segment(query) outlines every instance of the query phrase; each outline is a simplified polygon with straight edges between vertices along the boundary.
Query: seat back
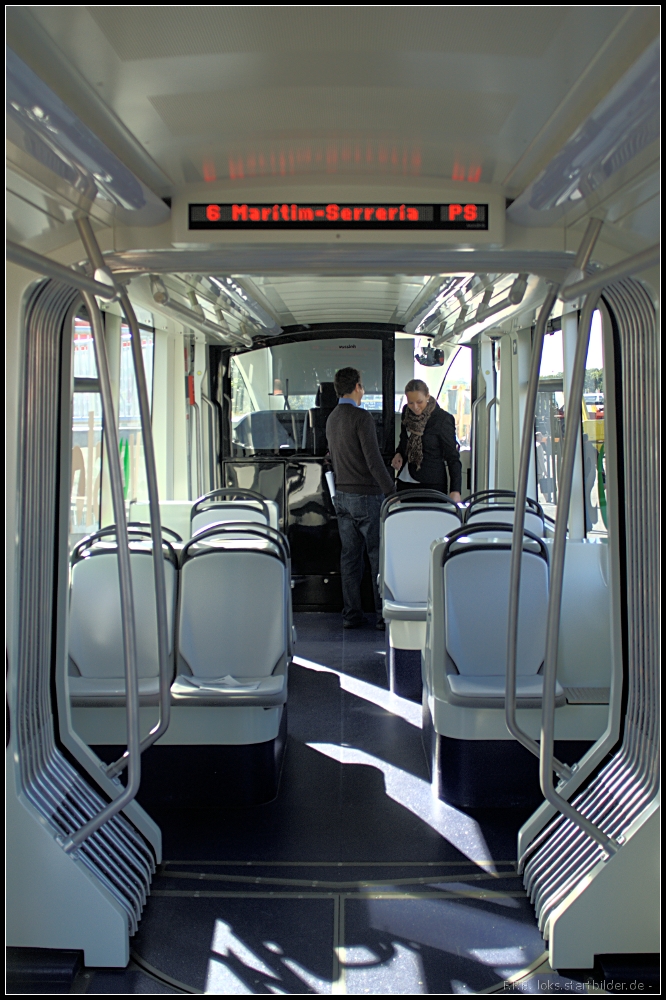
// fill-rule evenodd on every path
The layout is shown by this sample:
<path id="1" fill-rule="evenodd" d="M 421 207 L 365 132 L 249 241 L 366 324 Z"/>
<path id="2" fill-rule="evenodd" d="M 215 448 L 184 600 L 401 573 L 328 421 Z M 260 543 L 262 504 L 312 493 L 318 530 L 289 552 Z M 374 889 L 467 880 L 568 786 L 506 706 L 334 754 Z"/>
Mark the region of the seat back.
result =
<path id="1" fill-rule="evenodd" d="M 382 580 L 393 599 L 401 603 L 427 603 L 430 547 L 433 540 L 443 537 L 461 526 L 460 517 L 451 509 L 414 503 L 397 506 L 389 513 L 382 524 Z"/>
<path id="2" fill-rule="evenodd" d="M 69 624 L 69 656 L 84 678 L 125 678 L 117 552 L 114 543 L 100 543 L 90 548 L 87 555 L 74 563 L 71 574 Z M 156 600 L 151 542 L 131 543 L 130 559 L 136 628 L 137 665 L 139 678 L 150 678 L 159 676 Z M 167 604 L 167 617 L 170 655 L 172 654 L 177 583 L 177 571 L 173 560 L 164 558 Z"/>
<path id="3" fill-rule="evenodd" d="M 327 448 L 325 428 L 328 417 L 338 404 L 338 397 L 333 383 L 325 382 L 319 384 L 315 400 L 315 407 L 307 411 L 303 427 L 302 449 L 316 455 L 325 455 Z"/>
<path id="4" fill-rule="evenodd" d="M 496 523 L 491 536 L 483 530 L 467 534 L 464 528 L 451 537 L 443 553 L 442 570 L 444 581 L 445 641 L 447 652 L 460 674 L 478 676 L 501 676 L 506 674 L 506 658 L 511 550 L 510 527 Z M 543 544 L 525 536 L 523 549 L 518 624 L 517 675 L 536 675 L 543 663 L 548 602 L 548 567 L 546 549 Z"/>
<path id="5" fill-rule="evenodd" d="M 231 501 L 220 501 L 209 505 L 192 516 L 191 527 L 191 537 L 208 526 L 216 523 L 246 521 L 266 525 L 268 521 L 266 511 L 257 505 L 253 506 L 249 503 L 243 503 Z"/>
<path id="6" fill-rule="evenodd" d="M 285 539 L 270 528 L 256 524 L 245 530 L 238 526 L 220 525 L 203 532 L 190 541 L 181 554 L 181 586 L 179 620 L 179 654 L 196 678 L 220 678 L 229 675 L 236 678 L 269 676 L 289 648 L 291 587 L 287 545 Z"/>
<path id="7" fill-rule="evenodd" d="M 492 523 L 502 522 L 513 526 L 515 515 L 515 508 L 504 505 L 489 504 L 488 506 L 481 506 L 475 507 L 468 511 L 465 522 L 469 524 Z M 531 509 L 526 509 L 524 517 L 524 528 L 540 537 L 544 537 L 544 519 L 537 512 Z"/>
<path id="8" fill-rule="evenodd" d="M 215 490 L 199 498 L 191 507 L 191 536 L 210 525 L 224 522 L 245 521 L 260 524 L 266 524 L 275 529 L 278 528 L 279 509 L 276 501 L 268 501 L 259 493 L 253 490 L 236 487 L 230 487 Z"/>

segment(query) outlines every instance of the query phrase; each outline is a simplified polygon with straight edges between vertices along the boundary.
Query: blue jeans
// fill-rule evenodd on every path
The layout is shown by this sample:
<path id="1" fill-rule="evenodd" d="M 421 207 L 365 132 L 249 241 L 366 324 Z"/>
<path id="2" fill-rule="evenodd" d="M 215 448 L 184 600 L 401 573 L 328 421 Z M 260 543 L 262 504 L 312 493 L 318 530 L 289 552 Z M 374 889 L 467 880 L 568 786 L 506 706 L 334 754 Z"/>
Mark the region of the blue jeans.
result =
<path id="1" fill-rule="evenodd" d="M 336 492 L 334 502 L 342 548 L 341 555 L 341 577 L 343 597 L 343 617 L 345 621 L 360 621 L 363 617 L 361 598 L 361 584 L 364 568 L 364 548 L 368 554 L 371 572 L 375 609 L 381 614 L 381 602 L 377 585 L 377 576 L 379 571 L 380 509 L 384 499 L 382 495 L 366 495 Z"/>

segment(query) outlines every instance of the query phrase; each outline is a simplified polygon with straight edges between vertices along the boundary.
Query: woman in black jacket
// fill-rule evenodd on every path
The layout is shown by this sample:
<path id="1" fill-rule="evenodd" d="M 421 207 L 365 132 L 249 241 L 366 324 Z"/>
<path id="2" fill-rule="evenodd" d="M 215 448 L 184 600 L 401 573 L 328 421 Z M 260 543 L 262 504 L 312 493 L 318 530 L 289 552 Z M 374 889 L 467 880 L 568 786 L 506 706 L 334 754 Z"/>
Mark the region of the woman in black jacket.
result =
<path id="1" fill-rule="evenodd" d="M 398 447 L 392 462 L 393 468 L 400 473 L 396 484 L 398 491 L 410 489 L 433 489 L 446 493 L 456 502 L 461 502 L 461 464 L 453 416 L 439 407 L 435 399 L 431 397 L 426 383 L 421 380 L 413 379 L 404 387 L 408 405 L 403 408 L 401 431 Z"/>

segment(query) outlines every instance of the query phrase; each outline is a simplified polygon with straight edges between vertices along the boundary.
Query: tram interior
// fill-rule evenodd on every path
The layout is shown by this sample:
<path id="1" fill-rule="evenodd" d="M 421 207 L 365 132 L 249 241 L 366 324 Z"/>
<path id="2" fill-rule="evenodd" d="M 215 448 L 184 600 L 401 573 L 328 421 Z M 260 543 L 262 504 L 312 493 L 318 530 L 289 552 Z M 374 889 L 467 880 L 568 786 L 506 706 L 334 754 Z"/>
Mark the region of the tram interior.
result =
<path id="1" fill-rule="evenodd" d="M 8 7 L 8 301 L 7 992 L 14 993 L 392 994 L 538 992 L 659 991 L 658 574 L 658 64 L 658 8 L 412 8 L 391 8 L 383 28 L 373 8 L 114 8 Z M 454 420 L 462 473 L 461 502 L 441 492 L 399 492 L 384 499 L 380 518 L 379 613 L 367 551 L 361 584 L 365 626 L 343 630 L 340 536 L 326 421 L 338 405 L 334 374 L 356 367 L 387 470 L 398 446 L 409 381 L 419 378 Z M 444 141 L 426 107 L 435 108 L 454 138 Z M 473 66 L 484 73 L 478 94 L 469 89 Z M 393 52 L 397 77 L 391 82 L 382 60 Z M 361 129 L 371 110 L 386 126 Z M 456 66 L 467 91 L 451 89 Z"/>

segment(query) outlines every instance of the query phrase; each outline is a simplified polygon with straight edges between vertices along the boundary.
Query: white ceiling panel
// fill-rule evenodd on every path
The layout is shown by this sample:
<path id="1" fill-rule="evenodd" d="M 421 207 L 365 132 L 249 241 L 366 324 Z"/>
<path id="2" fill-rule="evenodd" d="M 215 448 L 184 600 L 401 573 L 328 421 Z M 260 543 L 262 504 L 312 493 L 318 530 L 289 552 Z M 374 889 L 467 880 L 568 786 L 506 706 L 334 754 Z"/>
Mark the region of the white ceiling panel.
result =
<path id="1" fill-rule="evenodd" d="M 334 322 L 373 322 L 402 324 L 404 316 L 429 279 L 429 276 L 326 277 L 309 275 L 269 278 L 252 276 L 251 281 L 268 300 L 282 325 Z"/>
<path id="2" fill-rule="evenodd" d="M 555 7 L 533 5 L 508 7 L 404 6 L 389 7 L 147 6 L 85 7 L 38 6 L 27 8 L 95 94 L 105 103 L 176 186 L 187 182 L 290 175 L 326 177 L 333 185 L 337 174 L 417 176 L 502 184 L 567 101 L 581 103 L 598 79 L 590 70 L 609 40 L 631 35 L 624 23 L 651 9 L 619 6 Z M 618 61 L 615 56 L 607 61 L 610 71 Z"/>

